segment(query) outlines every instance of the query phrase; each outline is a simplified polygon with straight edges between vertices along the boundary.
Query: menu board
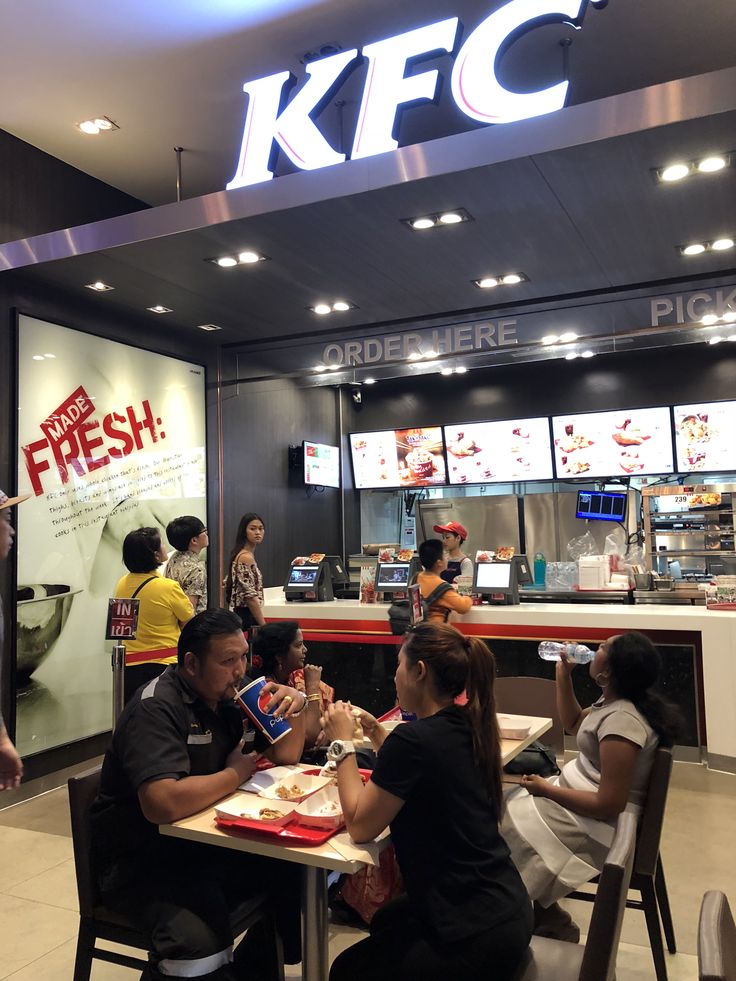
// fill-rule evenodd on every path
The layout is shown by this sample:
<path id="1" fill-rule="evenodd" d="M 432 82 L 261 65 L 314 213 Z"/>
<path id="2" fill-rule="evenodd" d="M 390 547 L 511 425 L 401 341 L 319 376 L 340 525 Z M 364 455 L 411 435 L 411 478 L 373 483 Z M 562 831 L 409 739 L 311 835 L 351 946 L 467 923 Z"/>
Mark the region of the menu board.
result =
<path id="1" fill-rule="evenodd" d="M 340 484 L 340 471 L 339 448 L 334 446 L 304 441 L 304 480 L 306 484 L 338 488 Z"/>
<path id="2" fill-rule="evenodd" d="M 420 487 L 447 483 L 444 455 L 444 446 L 441 427 L 426 427 L 376 432 L 351 434 L 350 438 L 355 484 L 356 489 L 408 487 Z"/>
<path id="3" fill-rule="evenodd" d="M 630 409 L 553 417 L 552 421 L 556 472 L 558 478 L 592 477 L 664 474 L 673 472 L 673 455 L 670 413 L 668 406 L 642 409 Z"/>
<path id="4" fill-rule="evenodd" d="M 448 475 L 450 484 L 508 482 L 520 480 L 548 480 L 553 478 L 552 459 L 548 417 L 462 424 L 443 427 L 447 451 Z"/>
<path id="5" fill-rule="evenodd" d="M 714 472 L 736 470 L 736 401 L 727 401 L 674 406 L 674 424 L 677 466 L 678 472 L 701 471 Z"/>

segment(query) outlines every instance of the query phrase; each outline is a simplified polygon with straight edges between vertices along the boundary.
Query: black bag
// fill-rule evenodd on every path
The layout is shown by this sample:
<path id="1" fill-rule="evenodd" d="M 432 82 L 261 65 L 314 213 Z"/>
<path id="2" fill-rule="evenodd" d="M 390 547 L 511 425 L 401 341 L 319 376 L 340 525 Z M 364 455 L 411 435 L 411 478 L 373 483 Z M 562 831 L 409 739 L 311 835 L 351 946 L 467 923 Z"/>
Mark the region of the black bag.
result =
<path id="1" fill-rule="evenodd" d="M 539 741 L 535 741 L 518 755 L 503 768 L 505 773 L 522 775 L 529 774 L 535 774 L 544 777 L 548 777 L 560 774 L 560 769 L 557 764 L 553 750 Z"/>
<path id="2" fill-rule="evenodd" d="M 411 606 L 409 598 L 393 602 L 389 608 L 388 615 L 391 629 L 393 636 L 403 636 L 411 625 Z M 422 620 L 427 621 L 430 606 L 449 590 L 454 587 L 450 584 L 442 581 L 426 598 L 421 599 L 423 615 Z M 449 609 L 445 613 L 445 621 L 449 615 Z"/>

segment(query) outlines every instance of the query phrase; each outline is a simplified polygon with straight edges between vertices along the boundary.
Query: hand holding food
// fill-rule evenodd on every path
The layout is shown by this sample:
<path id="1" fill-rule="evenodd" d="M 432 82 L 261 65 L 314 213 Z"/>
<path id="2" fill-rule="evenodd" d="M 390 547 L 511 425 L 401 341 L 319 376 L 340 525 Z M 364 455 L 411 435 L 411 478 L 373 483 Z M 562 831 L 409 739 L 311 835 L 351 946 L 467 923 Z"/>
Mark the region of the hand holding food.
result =
<path id="1" fill-rule="evenodd" d="M 354 720 L 350 706 L 342 701 L 338 701 L 328 707 L 321 720 L 322 727 L 327 737 L 331 740 L 351 740 L 355 729 Z"/>

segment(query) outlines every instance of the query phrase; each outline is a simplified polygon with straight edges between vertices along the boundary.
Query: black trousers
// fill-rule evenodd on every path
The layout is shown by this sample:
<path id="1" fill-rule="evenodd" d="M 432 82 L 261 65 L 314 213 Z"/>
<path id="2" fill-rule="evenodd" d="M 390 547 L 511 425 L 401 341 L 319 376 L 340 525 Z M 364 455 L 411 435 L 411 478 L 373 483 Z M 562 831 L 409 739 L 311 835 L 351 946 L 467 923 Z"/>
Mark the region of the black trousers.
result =
<path id="1" fill-rule="evenodd" d="M 300 913 L 301 875 L 299 867 L 292 864 L 162 836 L 155 850 L 136 870 L 130 888 L 104 899 L 107 904 L 128 914 L 150 938 L 149 967 L 142 977 L 148 980 L 176 977 L 197 978 L 203 981 L 246 979 L 250 981 L 274 981 L 278 977 L 276 951 L 272 935 L 261 923 L 252 927 L 234 952 L 230 916 L 233 909 L 251 895 L 267 893 L 268 905 L 283 945 L 284 958 L 287 963 L 298 963 L 301 959 Z"/>
<path id="2" fill-rule="evenodd" d="M 349 948 L 335 959 L 329 974 L 329 981 L 445 981 L 459 977 L 466 981 L 511 981 L 529 944 L 533 924 L 532 907 L 529 903 L 511 919 L 492 927 L 486 932 L 458 943 L 443 945 L 438 943 L 415 915 L 408 897 L 402 895 L 377 912 L 371 923 L 370 936 Z"/>

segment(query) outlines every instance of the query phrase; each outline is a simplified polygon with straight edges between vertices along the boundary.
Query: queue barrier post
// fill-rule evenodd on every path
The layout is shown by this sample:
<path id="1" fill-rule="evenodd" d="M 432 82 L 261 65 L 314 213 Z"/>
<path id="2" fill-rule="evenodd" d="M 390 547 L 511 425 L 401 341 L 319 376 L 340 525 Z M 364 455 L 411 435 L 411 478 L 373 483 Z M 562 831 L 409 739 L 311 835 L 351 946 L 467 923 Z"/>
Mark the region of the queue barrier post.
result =
<path id="1" fill-rule="evenodd" d="M 113 675 L 112 694 L 112 726 L 113 730 L 124 707 L 124 683 L 125 655 L 126 649 L 124 644 L 120 643 L 115 643 L 112 649 L 111 663 Z"/>
<path id="2" fill-rule="evenodd" d="M 112 598 L 108 600 L 108 612 L 105 639 L 114 641 L 111 658 L 112 675 L 112 724 L 113 730 L 124 707 L 124 682 L 126 649 L 124 640 L 135 640 L 136 634 L 140 600 L 132 598 Z"/>

